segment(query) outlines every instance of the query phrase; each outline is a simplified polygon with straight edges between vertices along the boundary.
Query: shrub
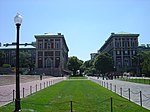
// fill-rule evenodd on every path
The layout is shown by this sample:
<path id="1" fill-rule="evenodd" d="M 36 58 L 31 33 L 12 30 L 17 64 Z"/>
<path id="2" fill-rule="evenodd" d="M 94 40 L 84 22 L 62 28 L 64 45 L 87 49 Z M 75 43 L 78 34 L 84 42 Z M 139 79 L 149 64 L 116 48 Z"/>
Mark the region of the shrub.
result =
<path id="1" fill-rule="evenodd" d="M 10 68 L 12 66 L 9 64 L 3 64 L 2 67 L 5 68 Z"/>

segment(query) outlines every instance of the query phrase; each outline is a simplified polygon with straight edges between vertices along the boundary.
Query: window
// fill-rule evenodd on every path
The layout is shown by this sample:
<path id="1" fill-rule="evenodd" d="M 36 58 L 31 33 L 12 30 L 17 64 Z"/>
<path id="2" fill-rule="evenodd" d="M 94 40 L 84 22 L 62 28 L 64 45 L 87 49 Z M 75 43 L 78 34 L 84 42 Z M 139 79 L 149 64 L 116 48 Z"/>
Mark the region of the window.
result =
<path id="1" fill-rule="evenodd" d="M 129 61 L 126 57 L 124 60 L 124 64 L 125 66 L 129 66 Z"/>
<path id="2" fill-rule="evenodd" d="M 44 48 L 41 46 L 44 44 L 40 43 L 38 45 L 39 50 L 40 49 Z"/>
<path id="3" fill-rule="evenodd" d="M 55 48 L 54 47 L 54 39 L 49 40 L 51 41 L 51 49 Z"/>
<path id="4" fill-rule="evenodd" d="M 45 67 L 47 68 L 51 68 L 53 65 L 53 60 L 50 58 L 45 58 Z"/>
<path id="5" fill-rule="evenodd" d="M 133 55 L 135 55 L 135 51 L 132 51 Z"/>
<path id="6" fill-rule="evenodd" d="M 55 54 L 55 56 L 60 56 L 60 51 L 56 51 Z"/>
<path id="7" fill-rule="evenodd" d="M 118 49 L 120 46 L 120 42 L 119 41 L 115 43 L 117 45 L 115 45 Z"/>
<path id="8" fill-rule="evenodd" d="M 43 40 L 38 40 L 38 49 L 42 49 L 43 47 Z"/>
<path id="9" fill-rule="evenodd" d="M 45 56 L 53 56 L 54 54 L 54 52 L 52 51 L 45 51 Z"/>
<path id="10" fill-rule="evenodd" d="M 127 56 L 128 52 L 129 51 L 124 51 L 124 55 L 125 53 Z"/>
<path id="11" fill-rule="evenodd" d="M 47 44 L 47 48 L 50 49 L 51 47 L 50 39 L 48 39 Z"/>
<path id="12" fill-rule="evenodd" d="M 117 58 L 117 59 L 116 63 L 118 67 L 121 67 L 121 58 Z"/>
<path id="13" fill-rule="evenodd" d="M 44 48 L 47 49 L 47 44 L 46 42 Z"/>
<path id="14" fill-rule="evenodd" d="M 41 51 L 39 51 L 38 54 L 38 56 L 43 56 L 43 52 Z"/>
<path id="15" fill-rule="evenodd" d="M 58 68 L 60 64 L 60 59 L 61 58 L 57 57 L 55 59 L 55 67 Z"/>
<path id="16" fill-rule="evenodd" d="M 43 62 L 42 58 L 38 58 L 38 68 L 42 68 L 43 66 Z"/>
<path id="17" fill-rule="evenodd" d="M 49 51 L 48 54 L 48 56 L 53 56 L 54 54 L 54 52 L 53 51 Z"/>
<path id="18" fill-rule="evenodd" d="M 59 49 L 61 45 L 60 44 L 60 39 L 56 39 L 55 42 L 55 48 L 58 49 Z"/>
<path id="19" fill-rule="evenodd" d="M 120 55 L 120 51 L 117 51 L 117 55 Z"/>

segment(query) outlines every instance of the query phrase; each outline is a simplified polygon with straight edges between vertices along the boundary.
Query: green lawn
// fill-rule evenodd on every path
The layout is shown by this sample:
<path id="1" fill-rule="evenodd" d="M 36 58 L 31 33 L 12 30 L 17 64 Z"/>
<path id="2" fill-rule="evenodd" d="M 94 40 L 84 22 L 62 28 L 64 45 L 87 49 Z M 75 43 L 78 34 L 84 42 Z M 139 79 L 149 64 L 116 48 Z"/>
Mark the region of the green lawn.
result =
<path id="1" fill-rule="evenodd" d="M 89 80 L 67 80 L 62 82 L 61 82 L 38 92 L 26 98 L 22 99 L 21 103 L 22 111 L 23 112 L 71 112 L 71 100 L 72 102 L 72 112 L 111 112 L 110 110 L 111 106 L 110 99 L 112 96 L 112 104 L 113 108 L 112 112 L 149 112 L 149 110 L 143 108 L 133 103 L 132 103 L 125 99 L 108 90 L 93 82 Z M 11 103 L 5 106 L 1 107 L 0 108 L 0 112 L 12 112 L 14 109 L 14 103 Z"/>
<path id="2" fill-rule="evenodd" d="M 70 76 L 69 79 L 87 79 L 87 77 L 81 76 Z"/>
<path id="3" fill-rule="evenodd" d="M 148 84 L 150 84 L 150 79 L 137 79 L 125 78 L 126 79 L 121 78 L 121 80 L 126 81 L 137 83 Z"/>

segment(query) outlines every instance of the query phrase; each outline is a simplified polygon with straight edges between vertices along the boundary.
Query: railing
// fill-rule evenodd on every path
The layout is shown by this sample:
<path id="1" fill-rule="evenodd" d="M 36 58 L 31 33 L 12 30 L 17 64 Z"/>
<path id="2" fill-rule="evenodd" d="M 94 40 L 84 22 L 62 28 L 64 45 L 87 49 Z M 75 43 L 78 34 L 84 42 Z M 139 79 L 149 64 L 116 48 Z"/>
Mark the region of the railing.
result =
<path id="1" fill-rule="evenodd" d="M 44 112 L 44 110 L 46 110 L 50 112 L 100 112 L 98 111 L 103 112 L 114 112 L 122 110 L 127 111 L 131 110 L 131 107 L 129 103 L 125 104 L 128 101 L 119 99 L 111 97 L 109 98 L 103 98 L 105 99 L 98 101 L 100 100 L 94 101 L 96 100 L 90 100 L 88 104 L 88 102 L 75 101 L 73 100 L 63 101 L 59 101 L 56 99 L 52 100 L 51 98 L 50 101 L 47 103 L 35 103 L 35 101 L 22 101 L 21 99 L 21 103 L 24 105 L 26 105 L 26 107 L 22 107 L 21 111 L 38 111 L 42 112 L 42 110 L 40 110 L 36 107 L 42 108 Z M 3 111 L 11 111 L 8 108 L 8 107 L 3 106 L 1 109 Z M 10 105 L 12 110 L 13 110 L 14 106 L 14 104 Z M 56 100 L 58 101 L 53 101 Z M 92 102 L 92 106 L 91 104 Z"/>
<path id="2" fill-rule="evenodd" d="M 32 94 L 45 88 L 55 84 L 65 79 L 63 78 L 60 78 L 56 79 L 52 79 L 48 81 L 46 81 L 39 83 L 36 84 L 31 86 L 31 85 L 25 88 L 26 87 L 21 88 L 20 93 L 20 97 L 23 98 L 27 96 L 32 95 Z M 15 94 L 17 94 L 15 92 L 17 91 L 13 90 L 12 91 L 12 92 L 5 94 L 6 93 L 2 93 L 4 94 L 0 93 L 0 101 L 1 105 L 9 103 L 15 101 L 15 96 L 16 98 Z"/>
<path id="3" fill-rule="evenodd" d="M 150 98 L 150 94 L 145 95 L 145 94 L 142 93 L 142 91 L 132 91 L 129 87 L 128 89 L 120 87 L 117 87 L 117 85 L 113 85 L 112 83 L 106 82 L 102 80 L 97 79 L 90 77 L 90 81 L 91 80 L 110 90 L 123 97 L 124 97 L 130 101 L 134 102 L 135 103 L 141 105 L 139 106 L 143 106 L 149 109 L 150 109 L 150 106 L 148 108 L 147 105 L 150 105 Z"/>

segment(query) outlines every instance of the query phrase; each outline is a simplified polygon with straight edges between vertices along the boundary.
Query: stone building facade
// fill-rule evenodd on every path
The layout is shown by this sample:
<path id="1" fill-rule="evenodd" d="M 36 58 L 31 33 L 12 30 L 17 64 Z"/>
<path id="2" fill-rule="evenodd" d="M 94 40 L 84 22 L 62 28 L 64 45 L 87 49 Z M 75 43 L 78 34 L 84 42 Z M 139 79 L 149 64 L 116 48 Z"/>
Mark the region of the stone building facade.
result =
<path id="1" fill-rule="evenodd" d="M 122 32 L 118 33 L 111 33 L 110 37 L 105 42 L 103 46 L 98 50 L 98 53 L 105 52 L 109 53 L 113 58 L 114 68 L 119 72 L 127 72 L 131 70 L 131 69 L 135 69 L 133 65 L 132 59 L 133 55 L 135 55 L 137 53 L 138 47 L 138 40 L 139 34 L 133 34 Z"/>
<path id="2" fill-rule="evenodd" d="M 36 41 L 36 67 L 35 71 L 40 74 L 45 73 L 47 75 L 59 76 L 63 76 L 63 71 L 67 68 L 68 52 L 69 50 L 64 37 L 65 36 L 60 33 L 56 34 L 52 34 L 47 33 L 40 35 L 35 35 Z"/>

